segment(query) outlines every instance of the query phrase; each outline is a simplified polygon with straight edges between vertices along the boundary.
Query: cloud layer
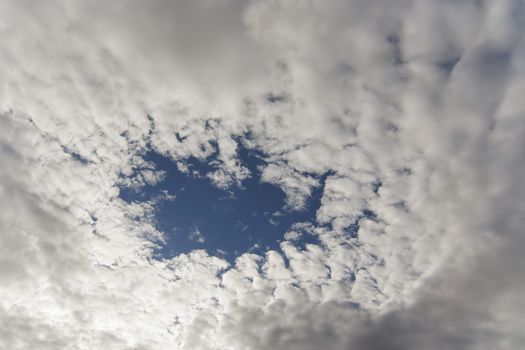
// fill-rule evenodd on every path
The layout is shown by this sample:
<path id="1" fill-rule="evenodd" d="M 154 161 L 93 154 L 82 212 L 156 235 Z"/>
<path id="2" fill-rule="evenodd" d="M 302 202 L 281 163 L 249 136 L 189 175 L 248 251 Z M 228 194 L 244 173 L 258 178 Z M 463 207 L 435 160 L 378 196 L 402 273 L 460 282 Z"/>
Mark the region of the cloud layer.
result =
<path id="1" fill-rule="evenodd" d="M 525 208 L 525 107 L 521 97 L 525 92 L 525 3 L 521 1 L 364 1 L 198 1 L 72 1 L 0 0 L 0 204 L 0 347 L 10 349 L 312 349 L 512 349 L 525 345 L 524 328 Z M 241 255 L 233 265 L 199 250 L 169 259 L 154 259 L 153 249 L 165 239 L 155 222 L 156 205 L 167 197 L 129 204 L 118 196 L 121 185 L 140 188 L 165 176 L 143 159 L 149 149 L 170 157 L 183 172 L 190 158 L 207 162 L 213 154 L 217 160 L 207 176 L 217 187 L 239 186 L 251 175 L 238 156 L 240 145 L 264 154 L 261 180 L 281 187 L 287 196 L 287 210 L 300 209 L 316 187 L 324 186 L 315 224 L 297 223 L 281 241 L 281 251 Z M 294 237 L 314 234 L 321 243 L 299 246 Z"/>

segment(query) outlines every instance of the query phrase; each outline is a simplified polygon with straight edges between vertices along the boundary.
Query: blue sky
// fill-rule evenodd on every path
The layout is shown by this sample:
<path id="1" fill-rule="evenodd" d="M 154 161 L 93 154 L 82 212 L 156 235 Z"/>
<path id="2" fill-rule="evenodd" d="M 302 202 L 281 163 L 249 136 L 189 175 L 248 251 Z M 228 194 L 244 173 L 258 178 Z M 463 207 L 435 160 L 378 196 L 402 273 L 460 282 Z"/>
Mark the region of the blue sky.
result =
<path id="1" fill-rule="evenodd" d="M 265 163 L 263 154 L 240 146 L 239 161 L 250 170 L 251 176 L 243 181 L 241 186 L 233 185 L 226 189 L 217 188 L 205 175 L 214 170 L 215 154 L 204 160 L 192 158 L 183 162 L 190 168 L 191 174 L 180 171 L 173 160 L 155 151 L 150 151 L 144 155 L 144 160 L 154 164 L 156 171 L 166 171 L 164 180 L 154 185 L 146 185 L 138 190 L 121 187 L 120 197 L 129 202 L 145 202 L 166 192 L 175 196 L 175 200 L 162 200 L 156 207 L 155 216 L 157 228 L 165 234 L 166 242 L 157 250 L 158 258 L 168 258 L 197 249 L 205 249 L 210 254 L 223 257 L 231 261 L 244 252 L 263 253 L 269 249 L 279 250 L 279 243 L 288 229 L 295 223 L 308 222 L 315 223 L 315 211 L 319 208 L 324 180 L 328 174 L 320 177 L 319 186 L 313 191 L 304 208 L 296 210 L 287 209 L 285 205 L 285 194 L 282 189 L 272 184 L 261 182 L 259 166 Z M 317 237 L 305 231 L 295 243 L 300 246 L 310 243 L 318 243 Z"/>

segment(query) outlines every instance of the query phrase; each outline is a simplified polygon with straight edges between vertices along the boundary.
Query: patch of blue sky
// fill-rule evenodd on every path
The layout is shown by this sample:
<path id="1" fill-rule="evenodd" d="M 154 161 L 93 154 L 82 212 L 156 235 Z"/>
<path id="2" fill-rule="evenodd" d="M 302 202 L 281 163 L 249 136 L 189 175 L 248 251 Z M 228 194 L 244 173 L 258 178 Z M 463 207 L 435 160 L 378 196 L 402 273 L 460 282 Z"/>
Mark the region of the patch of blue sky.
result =
<path id="1" fill-rule="evenodd" d="M 255 151 L 240 147 L 239 156 L 242 165 L 250 170 L 251 176 L 243 181 L 240 187 L 234 185 L 225 190 L 215 186 L 205 175 L 214 170 L 215 156 L 210 157 L 204 161 L 190 158 L 183 163 L 189 167 L 190 172 L 183 172 L 178 169 L 176 163 L 170 158 L 153 151 L 148 152 L 143 159 L 154 164 L 156 170 L 164 171 L 166 175 L 163 181 L 152 185 L 146 185 L 138 191 L 127 188 L 121 188 L 120 197 L 127 201 L 147 201 L 165 192 L 175 196 L 174 200 L 163 201 L 158 204 L 155 216 L 158 229 L 164 232 L 167 242 L 155 252 L 158 258 L 168 258 L 197 249 L 205 249 L 210 254 L 223 257 L 231 262 L 242 253 L 251 252 L 261 254 L 270 249 L 280 251 L 279 243 L 283 240 L 284 235 L 294 223 L 305 222 L 314 223 L 316 212 L 320 205 L 324 180 L 328 174 L 321 177 L 320 186 L 314 190 L 303 211 L 285 211 L 285 193 L 275 185 L 261 182 L 259 167 L 265 163 L 263 155 Z M 310 243 L 318 243 L 317 237 L 304 232 L 294 243 L 302 247 Z"/>

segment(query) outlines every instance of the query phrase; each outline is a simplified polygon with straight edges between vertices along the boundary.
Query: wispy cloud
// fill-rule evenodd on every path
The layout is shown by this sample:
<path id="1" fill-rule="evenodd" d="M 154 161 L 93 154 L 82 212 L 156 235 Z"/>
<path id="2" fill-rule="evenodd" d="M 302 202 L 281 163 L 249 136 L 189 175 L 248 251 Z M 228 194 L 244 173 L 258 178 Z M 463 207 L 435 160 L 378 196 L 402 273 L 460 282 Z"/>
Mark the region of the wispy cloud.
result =
<path id="1" fill-rule="evenodd" d="M 190 231 L 188 236 L 190 240 L 196 241 L 200 243 L 204 243 L 205 241 L 205 240 L 204 236 L 196 225 L 190 230 Z"/>

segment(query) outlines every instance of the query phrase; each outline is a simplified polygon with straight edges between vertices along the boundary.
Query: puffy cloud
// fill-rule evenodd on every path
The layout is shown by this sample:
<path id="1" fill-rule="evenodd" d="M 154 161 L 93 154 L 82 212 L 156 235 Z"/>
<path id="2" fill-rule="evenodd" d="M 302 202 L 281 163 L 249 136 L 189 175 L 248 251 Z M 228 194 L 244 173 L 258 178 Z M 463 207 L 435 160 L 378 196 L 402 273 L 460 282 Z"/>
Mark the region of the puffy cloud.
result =
<path id="1" fill-rule="evenodd" d="M 347 1 L 218 1 L 180 2 L 166 1 L 0 1 L 0 81 L 0 286 L 0 347 L 12 349 L 145 349 L 168 348 L 193 349 L 515 349 L 523 345 L 524 235 L 525 112 L 521 98 L 525 90 L 524 4 L 521 0 L 483 1 Z M 287 195 L 287 210 L 301 209 L 316 188 L 323 192 L 314 223 L 297 223 L 282 240 L 279 251 L 270 250 L 261 255 L 244 253 L 232 264 L 199 249 L 167 260 L 156 257 L 153 250 L 166 238 L 156 227 L 155 208 L 162 200 L 178 200 L 167 193 L 150 201 L 127 203 L 118 196 L 122 185 L 137 189 L 161 181 L 164 175 L 145 159 L 150 149 L 170 157 L 181 171 L 190 173 L 188 159 L 209 163 L 211 170 L 204 175 L 220 188 L 239 186 L 251 175 L 239 155 L 240 146 L 260 152 L 265 161 L 259 170 L 262 180 L 280 186 Z M 316 243 L 301 245 L 299 235 L 315 237 Z"/>

